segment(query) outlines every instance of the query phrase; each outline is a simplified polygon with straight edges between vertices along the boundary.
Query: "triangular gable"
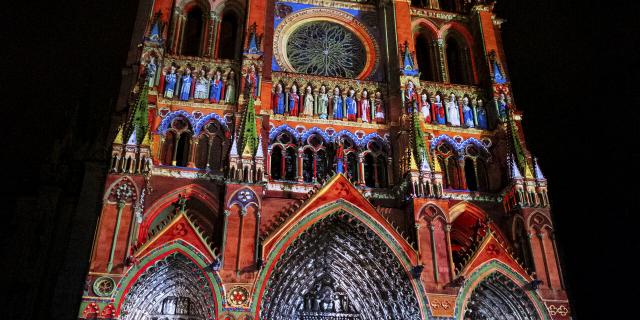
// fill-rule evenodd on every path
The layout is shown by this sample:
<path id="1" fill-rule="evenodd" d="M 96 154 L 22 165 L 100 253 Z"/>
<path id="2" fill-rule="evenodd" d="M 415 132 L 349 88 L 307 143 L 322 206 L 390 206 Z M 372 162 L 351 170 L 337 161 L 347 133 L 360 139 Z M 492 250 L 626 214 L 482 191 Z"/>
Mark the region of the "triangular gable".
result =
<path id="1" fill-rule="evenodd" d="M 526 270 L 515 260 L 504 246 L 497 240 L 492 231 L 488 231 L 483 240 L 476 251 L 466 264 L 464 268 L 461 269 L 460 275 L 467 277 L 475 270 L 491 260 L 498 260 L 513 269 L 524 277 L 529 281 L 533 280 Z"/>
<path id="2" fill-rule="evenodd" d="M 312 212 L 325 205 L 340 200 L 355 206 L 370 216 L 375 220 L 392 236 L 408 255 L 413 262 L 417 255 L 415 251 L 409 244 L 395 229 L 375 208 L 349 180 L 342 174 L 336 174 L 317 192 L 282 224 L 264 240 L 263 245 L 265 254 L 271 251 L 274 245 L 285 235 L 287 231 L 294 227 L 296 223 Z"/>
<path id="3" fill-rule="evenodd" d="M 135 256 L 138 258 L 144 256 L 149 252 L 171 241 L 180 239 L 190 244 L 200 251 L 209 261 L 214 261 L 214 253 L 203 238 L 195 225 L 184 212 L 179 212 L 163 229 L 155 234 L 155 235 L 136 251 Z"/>

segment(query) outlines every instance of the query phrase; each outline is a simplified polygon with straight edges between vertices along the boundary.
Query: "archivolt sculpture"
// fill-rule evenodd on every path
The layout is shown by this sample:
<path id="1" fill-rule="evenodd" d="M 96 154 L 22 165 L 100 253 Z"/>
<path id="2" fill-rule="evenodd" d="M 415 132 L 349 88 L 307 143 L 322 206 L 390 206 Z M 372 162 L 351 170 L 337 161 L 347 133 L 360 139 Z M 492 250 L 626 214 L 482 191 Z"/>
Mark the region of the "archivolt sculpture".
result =
<path id="1" fill-rule="evenodd" d="M 359 319 L 363 320 L 392 319 L 396 320 L 421 319 L 418 303 L 411 286 L 409 277 L 387 245 L 369 228 L 351 216 L 345 213 L 336 213 L 321 221 L 306 231 L 288 247 L 276 265 L 267 285 L 261 307 L 260 319 L 271 320 L 326 319 Z"/>
<path id="2" fill-rule="evenodd" d="M 181 254 L 174 254 L 150 267 L 140 276 L 127 295 L 121 311 L 121 319 L 126 320 L 169 319 L 175 319 L 171 316 L 178 316 L 182 319 L 197 320 L 212 319 L 214 314 L 213 309 L 215 305 L 212 295 L 210 286 L 198 266 Z"/>
<path id="3" fill-rule="evenodd" d="M 482 281 L 474 290 L 467 304 L 464 319 L 475 320 L 503 319 L 524 320 L 530 320 L 539 319 L 535 308 L 533 304 L 526 294 L 524 290 L 501 273 L 495 272 Z"/>

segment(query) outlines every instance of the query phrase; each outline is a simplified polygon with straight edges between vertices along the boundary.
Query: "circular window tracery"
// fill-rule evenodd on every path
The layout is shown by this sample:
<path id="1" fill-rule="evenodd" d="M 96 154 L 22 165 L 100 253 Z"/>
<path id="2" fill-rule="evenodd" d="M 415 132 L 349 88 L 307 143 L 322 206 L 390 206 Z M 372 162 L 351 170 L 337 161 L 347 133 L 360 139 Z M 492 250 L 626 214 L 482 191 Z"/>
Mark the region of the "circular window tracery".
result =
<path id="1" fill-rule="evenodd" d="M 326 21 L 314 21 L 302 25 L 294 30 L 288 38 L 286 48 L 288 60 L 296 72 L 326 76 L 352 78 L 358 76 L 363 70 L 366 63 L 366 51 L 361 41 L 352 31 L 337 23 Z"/>

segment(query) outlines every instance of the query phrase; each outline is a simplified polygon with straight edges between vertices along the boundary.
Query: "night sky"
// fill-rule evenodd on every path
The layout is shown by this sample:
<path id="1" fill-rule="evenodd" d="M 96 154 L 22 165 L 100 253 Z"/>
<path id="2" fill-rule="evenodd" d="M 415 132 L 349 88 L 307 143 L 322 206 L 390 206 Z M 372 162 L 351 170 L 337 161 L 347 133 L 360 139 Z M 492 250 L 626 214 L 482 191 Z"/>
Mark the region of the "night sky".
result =
<path id="1" fill-rule="evenodd" d="M 613 19 L 617 13 L 607 13 L 613 17 L 590 18 L 584 2 L 579 7 L 569 1 L 549 0 L 530 1 L 502 0 L 497 5 L 498 15 L 507 20 L 503 25 L 503 40 L 516 103 L 524 112 L 525 133 L 528 147 L 537 158 L 548 180 L 557 239 L 564 265 L 565 279 L 579 319 L 592 318 L 598 313 L 610 316 L 627 314 L 631 308 L 623 303 L 632 297 L 628 291 L 635 271 L 630 259 L 640 256 L 640 247 L 631 217 L 639 214 L 637 184 L 640 159 L 635 141 L 640 137 L 640 124 L 629 111 L 631 106 L 637 108 L 638 87 L 628 80 L 637 73 L 639 64 L 615 66 L 623 57 L 639 57 L 638 37 L 632 34 L 638 29 L 623 30 L 620 19 Z M 74 108 L 78 107 L 78 134 L 96 135 L 97 123 L 109 121 L 109 112 L 118 94 L 121 69 L 124 65 L 137 7 L 137 1 L 52 1 L 42 6 L 28 3 L 26 8 L 16 8 L 9 17 L 10 43 L 5 32 L 0 36 L 3 44 L 3 65 L 10 69 L 3 79 L 9 84 L 2 103 L 3 123 L 10 124 L 3 139 L 3 172 L 12 183 L 12 188 L 3 192 L 2 202 L 11 206 L 11 197 L 35 192 L 39 166 L 49 151 L 54 140 L 63 137 Z M 17 160 L 22 170 L 14 170 Z"/>

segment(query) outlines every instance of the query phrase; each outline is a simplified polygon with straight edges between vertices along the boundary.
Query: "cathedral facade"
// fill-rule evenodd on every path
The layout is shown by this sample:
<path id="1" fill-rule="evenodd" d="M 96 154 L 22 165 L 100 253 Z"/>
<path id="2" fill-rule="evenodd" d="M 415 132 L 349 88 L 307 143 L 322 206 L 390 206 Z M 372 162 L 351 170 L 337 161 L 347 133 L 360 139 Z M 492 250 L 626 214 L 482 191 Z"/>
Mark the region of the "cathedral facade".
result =
<path id="1" fill-rule="evenodd" d="M 494 14 L 492 0 L 246 0 L 144 0 L 136 24 L 145 30 L 143 39 L 133 39 L 139 65 L 134 84 L 126 88 L 127 116 L 115 126 L 111 161 L 78 319 L 140 320 L 187 319 L 251 320 L 389 319 L 567 319 L 571 317 L 551 221 L 546 180 L 534 156 L 527 150 L 521 122 L 523 115 L 514 101 L 500 35 L 501 19 Z"/>

